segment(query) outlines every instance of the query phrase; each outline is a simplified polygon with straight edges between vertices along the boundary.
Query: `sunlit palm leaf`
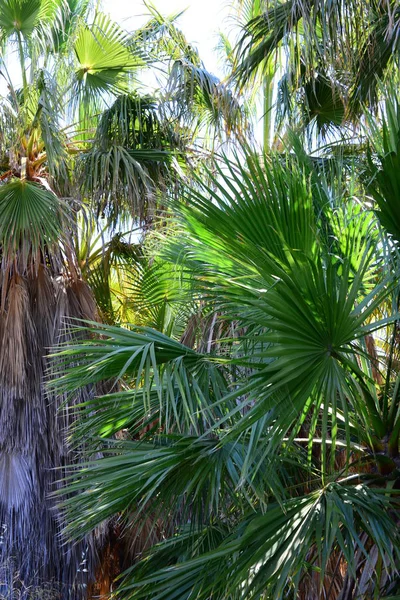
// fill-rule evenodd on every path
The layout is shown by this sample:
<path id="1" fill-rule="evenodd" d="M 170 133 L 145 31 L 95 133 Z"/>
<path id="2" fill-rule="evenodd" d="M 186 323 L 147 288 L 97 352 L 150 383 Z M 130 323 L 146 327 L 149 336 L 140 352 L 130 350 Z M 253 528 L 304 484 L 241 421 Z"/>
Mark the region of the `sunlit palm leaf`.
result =
<path id="1" fill-rule="evenodd" d="M 54 380 L 51 385 L 58 389 L 73 390 L 84 379 L 87 384 L 108 380 L 114 381 L 123 378 L 135 387 L 134 395 L 142 398 L 143 406 L 148 407 L 153 393 L 157 394 L 160 406 L 159 423 L 169 429 L 174 422 L 177 430 L 185 430 L 203 431 L 221 413 L 219 407 L 216 414 L 212 407 L 214 401 L 220 398 L 227 386 L 223 369 L 208 356 L 200 354 L 163 334 L 149 328 L 136 328 L 129 330 L 125 328 L 102 325 L 97 325 L 93 328 L 89 326 L 87 330 L 102 335 L 95 342 L 89 340 L 83 345 L 69 346 L 66 350 L 61 347 L 52 376 L 63 373 L 68 369 L 68 373 Z"/>
<path id="2" fill-rule="evenodd" d="M 53 193 L 37 184 L 21 180 L 15 180 L 0 187 L 0 211 L 2 215 L 0 226 L 0 243 L 6 256 L 10 259 L 20 251 L 24 263 L 31 254 L 34 258 L 38 251 L 44 251 L 60 241 L 63 236 L 63 226 L 65 226 L 65 207 L 62 201 Z"/>
<path id="3" fill-rule="evenodd" d="M 26 39 L 30 37 L 36 27 L 44 21 L 50 22 L 55 16 L 57 9 L 62 3 L 57 0 L 2 0 L 0 3 L 0 31 L 3 38 L 15 35 L 23 35 Z"/>
<path id="4" fill-rule="evenodd" d="M 103 14 L 98 13 L 94 22 L 90 27 L 85 24 L 82 25 L 75 43 L 75 52 L 77 60 L 75 93 L 83 96 L 89 100 L 106 93 L 116 93 L 127 90 L 127 75 L 145 64 L 141 56 L 135 56 L 127 47 L 127 36 L 120 27 Z"/>
<path id="5" fill-rule="evenodd" d="M 184 279 L 184 274 L 171 264 L 163 261 L 155 260 L 150 264 L 144 260 L 131 275 L 128 281 L 127 289 L 130 297 L 129 304 L 134 310 L 137 317 L 135 321 L 139 324 L 145 324 L 176 339 L 182 335 L 190 314 L 194 312 L 196 306 L 193 297 L 190 281 Z"/>

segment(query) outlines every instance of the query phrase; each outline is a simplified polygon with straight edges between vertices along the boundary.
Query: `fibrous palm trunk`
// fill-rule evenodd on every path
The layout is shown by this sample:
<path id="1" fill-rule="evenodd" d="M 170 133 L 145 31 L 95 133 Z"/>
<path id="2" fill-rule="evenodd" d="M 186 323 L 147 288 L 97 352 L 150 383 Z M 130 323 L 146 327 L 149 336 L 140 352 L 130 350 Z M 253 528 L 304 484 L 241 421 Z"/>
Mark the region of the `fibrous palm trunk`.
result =
<path id="1" fill-rule="evenodd" d="M 70 417 L 63 407 L 63 399 L 47 391 L 45 382 L 50 363 L 47 353 L 53 346 L 72 337 L 66 325 L 70 318 L 95 318 L 95 307 L 88 287 L 76 277 L 69 278 L 61 259 L 46 258 L 39 264 L 19 274 L 17 264 L 11 265 L 4 261 L 0 273 L 1 293 L 0 329 L 0 598 L 43 599 L 79 600 L 86 597 L 87 583 L 95 569 L 95 542 L 93 538 L 72 545 L 63 538 L 63 519 L 52 493 L 63 474 L 63 468 L 71 459 L 65 439 L 66 429 Z M 72 400 L 76 403 L 86 400 L 90 392 L 86 390 L 78 390 Z"/>

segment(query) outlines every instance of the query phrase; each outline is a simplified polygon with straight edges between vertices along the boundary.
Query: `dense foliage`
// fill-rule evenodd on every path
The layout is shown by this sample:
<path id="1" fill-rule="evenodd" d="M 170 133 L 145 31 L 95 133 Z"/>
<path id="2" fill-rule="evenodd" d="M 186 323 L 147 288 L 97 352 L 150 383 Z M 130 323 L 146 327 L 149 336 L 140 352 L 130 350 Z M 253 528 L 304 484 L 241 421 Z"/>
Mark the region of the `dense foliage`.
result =
<path id="1" fill-rule="evenodd" d="M 398 492 L 400 416 L 399 403 L 398 266 L 399 221 L 398 200 L 400 108 L 396 93 L 398 8 L 391 2 L 296 2 L 238 2 L 245 25 L 239 44 L 230 54 L 234 79 L 243 88 L 258 81 L 264 89 L 264 152 L 243 145 L 227 155 L 216 155 L 211 169 L 202 169 L 169 205 L 171 210 L 146 237 L 141 253 L 131 264 L 129 299 L 133 324 L 126 327 L 88 324 L 92 336 L 82 343 L 60 347 L 53 390 L 72 391 L 78 386 L 97 386 L 102 382 L 118 382 L 117 387 L 79 406 L 71 433 L 72 444 L 90 441 L 85 464 L 71 471 L 66 482 L 72 495 L 63 502 L 69 536 L 79 539 L 116 516 L 121 538 L 132 549 L 117 587 L 117 596 L 134 599 L 354 598 L 394 598 L 399 592 Z M 390 76 L 391 86 L 378 80 Z"/>
<path id="2" fill-rule="evenodd" d="M 122 239 L 119 228 L 149 226 L 157 212 L 165 209 L 167 199 L 176 195 L 188 164 L 197 162 L 199 133 L 210 119 L 216 127 L 207 129 L 207 142 L 211 147 L 214 139 L 224 139 L 227 120 L 219 106 L 235 102 L 232 91 L 209 75 L 172 19 L 164 19 L 153 9 L 144 27 L 129 33 L 85 0 L 1 0 L 0 5 L 0 485 L 0 597 L 84 599 L 102 561 L 102 550 L 110 543 L 107 528 L 99 529 L 76 545 L 62 537 L 65 520 L 51 495 L 67 464 L 81 460 L 77 453 L 70 452 L 64 438 L 72 416 L 63 410 L 67 398 L 45 390 L 46 373 L 52 368 L 47 356 L 51 347 L 77 338 L 67 325 L 70 318 L 112 321 L 124 312 L 124 302 L 111 301 L 122 296 L 123 275 L 112 285 L 119 267 L 132 262 L 136 246 Z M 145 90 L 139 79 L 154 64 L 162 75 L 162 89 Z M 234 138 L 245 124 L 245 111 L 238 108 L 226 127 Z M 196 75 L 182 115 L 181 87 L 190 80 L 192 71 Z M 69 401 L 73 404 L 92 397 L 89 389 L 78 390 Z M 178 60 L 187 67 L 178 82 L 173 66 Z"/>
<path id="3" fill-rule="evenodd" d="M 396 0 L 238 0 L 233 5 L 240 29 L 237 41 L 221 35 L 230 75 L 223 83 L 208 72 L 171 17 L 163 17 L 151 6 L 148 23 L 130 33 L 84 1 L 0 0 L 1 74 L 7 85 L 0 103 L 0 593 L 3 597 L 80 599 L 108 594 L 131 600 L 387 599 L 399 597 L 400 382 L 399 287 L 400 98 L 397 73 L 400 14 Z M 258 87 L 262 92 L 263 148 L 256 146 L 250 122 Z M 146 89 L 139 83 L 145 69 L 159 72 L 158 89 Z"/>
<path id="4" fill-rule="evenodd" d="M 172 232 L 159 251 L 163 259 L 177 265 L 177 273 L 169 272 L 172 289 L 178 279 L 192 290 L 192 306 L 187 302 L 186 327 L 193 328 L 193 315 L 199 320 L 188 344 L 180 331 L 172 338 L 147 327 L 90 326 L 94 338 L 62 350 L 60 375 L 54 386 L 73 391 L 77 385 L 119 380 L 122 388 L 82 405 L 72 433 L 74 440 L 93 439 L 87 463 L 70 475 L 69 489 L 80 493 L 64 503 L 71 535 L 79 537 L 118 513 L 127 526 L 126 535 L 144 541 L 151 532 L 153 542 L 150 551 L 124 575 L 120 589 L 123 598 L 226 598 L 342 597 L 385 597 L 396 592 L 399 543 L 397 531 L 399 428 L 397 357 L 398 296 L 396 239 L 385 234 L 367 201 L 363 185 L 347 177 L 345 168 L 339 177 L 315 164 L 305 155 L 258 155 L 247 150 L 237 158 L 218 161 L 216 174 L 208 173 L 208 182 L 189 187 L 182 203 L 176 204 Z M 383 211 L 391 204 L 375 177 L 370 187 L 379 196 Z M 167 301 L 161 280 L 152 280 L 152 295 Z M 378 175 L 386 182 L 390 172 L 383 161 Z M 89 458 L 94 451 L 103 453 L 100 459 Z M 170 302 L 182 317 L 180 303 Z"/>

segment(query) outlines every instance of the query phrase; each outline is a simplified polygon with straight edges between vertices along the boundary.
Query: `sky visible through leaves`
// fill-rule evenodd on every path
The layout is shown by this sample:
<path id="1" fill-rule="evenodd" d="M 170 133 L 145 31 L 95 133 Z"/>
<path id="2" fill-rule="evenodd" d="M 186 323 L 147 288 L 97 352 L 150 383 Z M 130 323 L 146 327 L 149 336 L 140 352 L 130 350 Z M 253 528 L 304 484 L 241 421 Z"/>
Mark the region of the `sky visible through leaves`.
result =
<path id="1" fill-rule="evenodd" d="M 170 15 L 184 11 L 177 22 L 187 38 L 198 50 L 207 70 L 219 76 L 223 75 L 221 69 L 215 49 L 218 43 L 218 31 L 228 32 L 233 26 L 230 16 L 230 3 L 225 0 L 154 0 L 153 4 L 162 15 Z M 110 14 L 112 18 L 128 29 L 135 29 L 143 24 L 148 19 L 148 11 L 142 0 L 103 0 L 102 4 L 104 11 Z"/>

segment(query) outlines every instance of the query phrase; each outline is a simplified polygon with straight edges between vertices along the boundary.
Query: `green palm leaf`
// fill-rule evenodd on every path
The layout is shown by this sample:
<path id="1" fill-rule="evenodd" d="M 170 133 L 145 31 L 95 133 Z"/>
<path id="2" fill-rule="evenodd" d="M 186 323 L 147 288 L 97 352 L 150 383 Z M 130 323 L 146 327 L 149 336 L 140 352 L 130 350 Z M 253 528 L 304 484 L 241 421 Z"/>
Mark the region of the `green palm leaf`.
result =
<path id="1" fill-rule="evenodd" d="M 353 110 L 358 108 L 363 104 L 374 105 L 378 98 L 377 82 L 384 77 L 390 64 L 399 52 L 400 8 L 394 3 L 385 7 L 382 3 L 375 4 L 371 2 L 373 14 L 371 26 L 368 32 L 368 36 L 360 49 L 355 80 L 353 86 L 351 102 Z"/>
<path id="2" fill-rule="evenodd" d="M 206 70 L 204 66 L 183 58 L 175 62 L 171 71 L 168 84 L 168 97 L 172 105 L 174 114 L 181 118 L 186 125 L 196 123 L 200 133 L 204 130 L 207 137 L 212 131 L 220 136 L 224 133 L 227 138 L 234 135 L 241 139 L 245 132 L 249 133 L 249 125 L 247 120 L 246 107 L 239 99 L 227 83 L 218 80 L 218 78 Z"/>
<path id="3" fill-rule="evenodd" d="M 169 121 L 162 119 L 159 102 L 154 97 L 129 94 L 121 94 L 115 101 L 102 115 L 97 128 L 94 144 L 91 149 L 80 158 L 79 164 L 84 192 L 93 197 L 98 214 L 104 212 L 113 223 L 128 214 L 142 221 L 155 205 L 157 189 L 164 189 L 170 178 L 170 172 L 173 165 L 174 151 L 182 147 L 183 140 L 176 134 Z"/>
<path id="4" fill-rule="evenodd" d="M 77 60 L 75 94 L 83 94 L 88 99 L 96 98 L 97 94 L 112 93 L 118 93 L 127 89 L 127 75 L 145 64 L 143 59 L 129 50 L 127 46 L 127 36 L 119 26 L 102 13 L 97 13 L 95 21 L 90 27 L 85 24 L 81 26 L 74 48 Z"/>
<path id="5" fill-rule="evenodd" d="M 266 462 L 262 475 L 252 481 L 241 482 L 241 473 L 246 450 L 240 442 L 219 447 L 218 438 L 201 439 L 170 434 L 152 442 L 140 441 L 108 442 L 102 449 L 103 459 L 83 464 L 78 474 L 73 472 L 68 478 L 68 490 L 80 493 L 80 503 L 72 496 L 62 503 L 71 524 L 68 531 L 75 537 L 84 535 L 100 522 L 119 512 L 126 514 L 134 510 L 139 518 L 144 518 L 148 512 L 162 513 L 164 505 L 170 506 L 170 518 L 190 519 L 194 531 L 199 529 L 221 510 L 231 510 L 237 513 L 243 510 L 242 504 L 252 507 L 263 479 L 269 478 L 268 488 L 279 489 L 278 472 Z M 243 502 L 237 499 L 238 487 L 243 491 Z"/>
<path id="6" fill-rule="evenodd" d="M 34 257 L 38 251 L 45 252 L 46 248 L 50 248 L 59 242 L 64 237 L 63 230 L 65 223 L 65 208 L 63 202 L 49 190 L 31 182 L 16 179 L 0 187 L 0 211 L 2 215 L 0 226 L 0 242 L 5 256 L 9 259 L 19 253 L 24 265 L 30 256 Z"/>
<path id="7" fill-rule="evenodd" d="M 393 546 L 398 545 L 397 534 L 387 513 L 390 503 L 384 494 L 362 485 L 352 487 L 345 484 L 331 483 L 324 489 L 313 492 L 308 495 L 289 500 L 281 506 L 271 505 L 265 515 L 254 515 L 240 524 L 236 530 L 214 549 L 196 558 L 154 572 L 153 561 L 157 565 L 157 551 L 163 547 L 155 548 L 149 560 L 140 564 L 131 571 L 121 590 L 124 598 L 146 600 L 150 598 L 159 600 L 191 598 L 194 593 L 199 600 L 234 598 L 239 600 L 247 598 L 257 599 L 272 597 L 278 600 L 296 592 L 302 579 L 310 569 L 319 569 L 321 588 L 327 567 L 327 559 L 334 548 L 346 558 L 349 572 L 353 573 L 363 565 L 366 570 L 370 559 L 370 540 L 376 545 L 381 559 L 392 571 L 392 581 L 395 576 L 395 563 L 391 558 Z"/>
<path id="8" fill-rule="evenodd" d="M 381 122 L 374 120 L 371 116 L 367 116 L 367 133 L 371 146 L 364 176 L 367 188 L 376 202 L 378 208 L 376 212 L 382 225 L 393 237 L 396 241 L 400 241 L 400 209 L 398 200 L 400 191 L 399 173 L 400 163 L 400 104 L 397 95 L 392 91 L 388 90 L 384 112 Z"/>
<path id="9" fill-rule="evenodd" d="M 1 37 L 6 38 L 15 35 L 21 35 L 28 39 L 34 31 L 36 27 L 45 22 L 50 23 L 55 16 L 57 11 L 61 4 L 60 0 L 1 0 L 0 5 L 0 27 Z"/>
<path id="10" fill-rule="evenodd" d="M 141 398 L 144 407 L 149 411 L 153 396 L 157 395 L 159 402 L 159 423 L 170 429 L 204 431 L 214 419 L 222 416 L 219 408 L 214 414 L 213 403 L 220 398 L 226 388 L 224 370 L 209 356 L 201 354 L 155 330 L 136 327 L 129 330 L 125 328 L 93 324 L 84 330 L 102 335 L 98 339 L 66 348 L 60 347 L 51 377 L 61 376 L 49 384 L 56 389 L 73 390 L 84 380 L 87 385 L 106 380 L 114 381 L 123 378 L 134 386 L 134 397 Z"/>

